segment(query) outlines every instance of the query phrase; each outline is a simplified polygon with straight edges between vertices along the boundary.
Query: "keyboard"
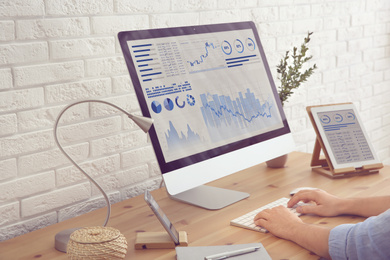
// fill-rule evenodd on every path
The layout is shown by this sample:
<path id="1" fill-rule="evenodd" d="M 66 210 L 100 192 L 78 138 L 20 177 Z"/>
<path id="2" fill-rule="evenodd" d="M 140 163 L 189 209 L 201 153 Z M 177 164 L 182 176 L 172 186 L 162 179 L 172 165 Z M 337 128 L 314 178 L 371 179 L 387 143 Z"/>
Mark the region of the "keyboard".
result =
<path id="1" fill-rule="evenodd" d="M 265 228 L 258 226 L 254 223 L 254 217 L 261 211 L 265 209 L 272 208 L 281 205 L 287 207 L 287 204 L 290 199 L 288 198 L 284 198 L 284 197 L 277 200 L 259 208 L 254 210 L 239 217 L 230 221 L 231 226 L 235 226 L 248 229 L 265 233 L 268 232 Z M 295 207 L 306 204 L 301 202 L 297 204 L 292 208 L 288 208 L 290 211 L 299 216 L 301 215 L 300 213 L 296 212 Z"/>

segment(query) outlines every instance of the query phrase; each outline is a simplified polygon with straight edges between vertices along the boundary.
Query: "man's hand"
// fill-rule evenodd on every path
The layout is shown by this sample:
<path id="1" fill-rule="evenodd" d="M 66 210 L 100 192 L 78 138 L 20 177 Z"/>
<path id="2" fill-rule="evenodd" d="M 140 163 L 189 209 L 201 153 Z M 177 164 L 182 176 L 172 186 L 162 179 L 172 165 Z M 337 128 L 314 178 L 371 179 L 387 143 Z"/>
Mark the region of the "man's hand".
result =
<path id="1" fill-rule="evenodd" d="M 299 217 L 284 206 L 279 206 L 271 209 L 265 209 L 257 214 L 254 219 L 255 224 L 266 228 L 269 232 L 278 237 L 292 241 L 300 245 L 322 257 L 329 258 L 328 240 L 330 231 L 330 228 L 317 225 L 304 224 Z"/>
<path id="2" fill-rule="evenodd" d="M 271 209 L 266 209 L 260 212 L 256 215 L 254 219 L 254 223 L 259 226 L 266 228 L 269 232 L 281 238 L 290 239 L 293 234 L 294 229 L 303 223 L 299 217 L 283 206 L 278 206 Z"/>
<path id="3" fill-rule="evenodd" d="M 318 189 L 319 190 L 303 190 L 298 192 L 292 197 L 288 203 L 288 207 L 292 207 L 300 201 L 305 203 L 314 202 L 312 205 L 297 206 L 296 210 L 298 212 L 304 214 L 315 214 L 321 216 L 335 216 L 339 215 L 343 213 L 343 209 L 342 205 L 345 200 L 341 199 L 322 190 Z"/>

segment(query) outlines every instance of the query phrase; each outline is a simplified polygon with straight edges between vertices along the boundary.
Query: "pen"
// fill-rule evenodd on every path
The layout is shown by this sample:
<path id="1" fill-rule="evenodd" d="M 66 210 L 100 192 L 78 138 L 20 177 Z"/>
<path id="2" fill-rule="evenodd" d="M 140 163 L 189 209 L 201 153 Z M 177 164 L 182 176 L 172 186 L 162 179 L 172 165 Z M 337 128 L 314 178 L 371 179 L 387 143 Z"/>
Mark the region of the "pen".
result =
<path id="1" fill-rule="evenodd" d="M 254 252 L 260 249 L 260 247 L 251 247 L 249 248 L 248 248 L 232 251 L 216 254 L 208 256 L 207 256 L 203 259 L 208 260 L 220 260 L 235 256 L 236 256 L 249 253 Z"/>

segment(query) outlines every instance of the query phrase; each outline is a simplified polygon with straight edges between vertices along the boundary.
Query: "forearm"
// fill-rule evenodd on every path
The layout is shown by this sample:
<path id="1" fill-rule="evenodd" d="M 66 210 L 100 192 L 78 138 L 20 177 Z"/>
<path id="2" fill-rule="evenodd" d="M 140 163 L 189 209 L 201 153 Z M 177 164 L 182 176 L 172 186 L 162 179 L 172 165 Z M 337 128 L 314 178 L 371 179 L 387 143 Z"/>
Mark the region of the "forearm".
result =
<path id="1" fill-rule="evenodd" d="M 328 241 L 330 232 L 330 228 L 320 226 L 311 224 L 300 223 L 293 227 L 289 233 L 286 237 L 286 239 L 290 240 L 307 249 L 308 250 L 313 252 L 319 256 L 323 257 L 330 260 Z"/>
<path id="2" fill-rule="evenodd" d="M 350 199 L 343 199 L 340 206 L 340 214 L 346 214 L 357 215 L 365 217 L 375 216 L 380 214 L 390 208 L 390 196 L 383 196 L 381 197 L 356 198 Z"/>

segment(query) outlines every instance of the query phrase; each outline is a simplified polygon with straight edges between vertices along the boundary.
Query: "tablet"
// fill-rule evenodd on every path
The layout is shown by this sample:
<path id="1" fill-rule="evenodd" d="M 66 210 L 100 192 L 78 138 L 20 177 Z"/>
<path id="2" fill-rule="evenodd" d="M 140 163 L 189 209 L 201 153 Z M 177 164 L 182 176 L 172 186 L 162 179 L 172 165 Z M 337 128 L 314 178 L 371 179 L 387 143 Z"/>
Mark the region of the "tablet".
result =
<path id="1" fill-rule="evenodd" d="M 340 104 L 308 107 L 314 120 L 313 125 L 318 131 L 317 131 L 325 147 L 334 169 L 349 168 L 347 167 L 361 168 L 365 165 L 368 165 L 381 163 L 374 150 L 369 140 L 361 120 L 353 103 L 348 103 L 344 104 Z"/>
<path id="2" fill-rule="evenodd" d="M 146 202 L 150 207 L 158 219 L 161 223 L 172 239 L 177 246 L 179 243 L 179 235 L 177 231 L 173 225 L 159 206 L 152 196 L 149 191 L 145 190 L 145 194 L 144 198 Z"/>

